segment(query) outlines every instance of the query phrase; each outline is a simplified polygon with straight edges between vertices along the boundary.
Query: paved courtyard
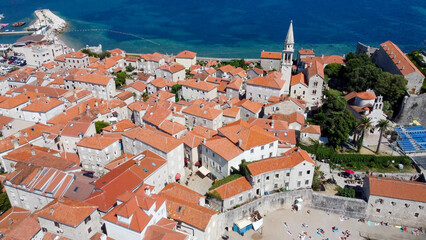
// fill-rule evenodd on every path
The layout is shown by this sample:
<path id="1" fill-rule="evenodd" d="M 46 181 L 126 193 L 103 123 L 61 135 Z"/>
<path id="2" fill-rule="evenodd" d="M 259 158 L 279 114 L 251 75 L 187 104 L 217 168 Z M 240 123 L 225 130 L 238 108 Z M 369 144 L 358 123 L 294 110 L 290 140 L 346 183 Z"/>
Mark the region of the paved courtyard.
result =
<path id="1" fill-rule="evenodd" d="M 383 226 L 372 223 L 371 224 L 358 222 L 358 219 L 352 219 L 341 221 L 339 215 L 333 214 L 328 214 L 322 211 L 314 209 L 310 209 L 310 214 L 307 213 L 307 207 L 299 212 L 293 212 L 288 209 L 281 209 L 267 214 L 264 218 L 264 225 L 262 234 L 251 229 L 242 236 L 233 231 L 228 231 L 227 233 L 231 240 L 249 239 L 254 240 L 285 239 L 303 239 L 307 240 L 311 239 L 320 240 L 325 239 L 334 240 L 344 236 L 341 232 L 348 230 L 351 235 L 346 239 L 351 240 L 366 239 L 366 237 L 373 239 L 399 240 L 404 239 L 426 239 L 426 235 L 422 234 L 416 236 L 411 233 L 412 229 L 408 229 L 408 232 L 403 232 L 393 226 Z M 316 234 L 318 228 L 324 229 L 324 235 L 320 236 Z M 306 238 L 299 238 L 299 233 L 307 232 Z M 337 227 L 339 232 L 332 232 L 332 227 Z M 308 226 L 303 228 L 302 223 Z M 288 224 L 288 229 L 285 225 L 284 222 Z"/>
<path id="2" fill-rule="evenodd" d="M 202 177 L 198 174 L 196 168 L 193 173 L 190 169 L 186 168 L 185 169 L 185 173 L 186 177 L 180 181 L 180 185 L 181 184 L 203 195 L 207 192 L 210 187 L 212 186 L 213 182 L 209 177 Z"/>

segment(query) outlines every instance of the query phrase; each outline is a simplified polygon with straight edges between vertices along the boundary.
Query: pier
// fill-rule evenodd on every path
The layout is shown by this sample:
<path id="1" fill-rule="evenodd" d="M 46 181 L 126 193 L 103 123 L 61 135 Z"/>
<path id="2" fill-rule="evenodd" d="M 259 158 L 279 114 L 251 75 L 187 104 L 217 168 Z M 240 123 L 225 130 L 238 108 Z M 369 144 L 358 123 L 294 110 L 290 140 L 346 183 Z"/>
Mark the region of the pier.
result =
<path id="1" fill-rule="evenodd" d="M 29 35 L 34 33 L 36 31 L 10 31 L 8 32 L 0 32 L 0 36 L 7 35 Z"/>

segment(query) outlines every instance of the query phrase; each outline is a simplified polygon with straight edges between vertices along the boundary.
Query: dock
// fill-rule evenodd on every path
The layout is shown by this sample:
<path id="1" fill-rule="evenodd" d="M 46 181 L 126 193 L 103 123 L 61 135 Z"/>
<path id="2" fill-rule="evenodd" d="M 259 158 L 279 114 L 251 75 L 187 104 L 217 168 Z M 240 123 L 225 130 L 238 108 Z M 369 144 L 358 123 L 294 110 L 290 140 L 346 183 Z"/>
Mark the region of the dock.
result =
<path id="1" fill-rule="evenodd" d="M 0 36 L 9 35 L 29 35 L 34 33 L 34 31 L 10 31 L 8 32 L 0 32 Z"/>

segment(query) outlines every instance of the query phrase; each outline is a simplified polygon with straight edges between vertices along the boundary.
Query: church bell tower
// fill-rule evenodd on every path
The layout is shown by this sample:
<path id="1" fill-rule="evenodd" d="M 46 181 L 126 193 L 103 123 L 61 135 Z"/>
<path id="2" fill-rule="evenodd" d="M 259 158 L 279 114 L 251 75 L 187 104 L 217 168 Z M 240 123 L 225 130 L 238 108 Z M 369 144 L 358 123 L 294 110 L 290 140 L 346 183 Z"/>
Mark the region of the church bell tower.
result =
<path id="1" fill-rule="evenodd" d="M 284 49 L 283 50 L 281 66 L 282 80 L 285 80 L 288 84 L 291 80 L 292 66 L 293 62 L 294 44 L 294 40 L 293 29 L 292 20 L 291 20 L 287 35 L 285 41 Z"/>

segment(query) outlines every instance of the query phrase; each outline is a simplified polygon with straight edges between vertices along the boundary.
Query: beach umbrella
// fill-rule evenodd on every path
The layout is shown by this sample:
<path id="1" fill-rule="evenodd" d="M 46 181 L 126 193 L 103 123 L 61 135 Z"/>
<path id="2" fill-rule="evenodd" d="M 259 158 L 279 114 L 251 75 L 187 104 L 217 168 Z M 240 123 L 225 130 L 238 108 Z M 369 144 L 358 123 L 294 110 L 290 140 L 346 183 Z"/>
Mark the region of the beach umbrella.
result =
<path id="1" fill-rule="evenodd" d="M 352 170 L 347 169 L 345 172 L 349 174 L 354 174 L 354 171 Z"/>

